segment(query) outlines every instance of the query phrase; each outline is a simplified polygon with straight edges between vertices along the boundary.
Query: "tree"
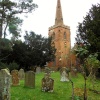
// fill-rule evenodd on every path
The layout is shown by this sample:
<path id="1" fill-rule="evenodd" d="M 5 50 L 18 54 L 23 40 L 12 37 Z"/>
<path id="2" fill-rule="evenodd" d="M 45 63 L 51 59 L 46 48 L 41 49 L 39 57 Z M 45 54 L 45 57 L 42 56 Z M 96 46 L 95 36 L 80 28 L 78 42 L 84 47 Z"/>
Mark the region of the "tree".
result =
<path id="1" fill-rule="evenodd" d="M 7 39 L 3 39 L 5 38 L 1 39 L 0 40 L 0 63 L 2 61 L 6 61 L 7 57 L 9 56 L 11 51 L 12 51 L 12 47 L 13 45 L 11 41 Z"/>
<path id="2" fill-rule="evenodd" d="M 28 31 L 25 36 L 25 40 L 23 43 L 21 40 L 17 40 L 13 41 L 12 50 L 9 51 L 8 49 L 4 50 L 2 50 L 2 56 L 1 54 L 0 58 L 6 57 L 6 58 L 1 60 L 2 63 L 7 63 L 9 66 L 9 64 L 14 62 L 18 64 L 20 69 L 22 66 L 25 70 L 29 70 L 31 68 L 29 67 L 39 66 L 41 67 L 45 65 L 47 63 L 45 62 L 53 61 L 55 56 L 54 53 L 55 55 L 55 49 L 52 45 L 51 47 L 51 40 L 52 42 L 51 38 L 46 38 L 41 36 L 43 35 L 38 35 L 33 32 L 28 33 Z"/>
<path id="3" fill-rule="evenodd" d="M 84 16 L 84 19 L 82 23 L 79 23 L 77 36 L 76 39 L 77 44 L 83 44 L 87 46 L 87 50 L 89 51 L 89 54 L 99 52 L 98 58 L 100 61 L 100 4 L 96 4 L 98 5 L 92 5 L 91 9 L 89 11 L 86 16 L 85 18 Z"/>
<path id="4" fill-rule="evenodd" d="M 33 32 L 29 32 L 31 33 L 29 34 L 26 32 L 25 38 L 25 42 L 28 46 L 29 44 L 29 46 L 32 50 L 32 55 L 34 55 L 32 58 L 34 62 L 33 63 L 33 64 L 42 66 L 46 64 L 46 62 L 53 61 L 55 57 L 54 54 L 55 54 L 55 50 L 54 46 L 51 46 L 51 43 L 52 39 L 51 38 L 47 38 L 40 36 L 42 35 L 37 35 Z"/>
<path id="5" fill-rule="evenodd" d="M 94 85 L 94 81 L 96 78 L 96 73 L 98 68 L 100 68 L 100 62 L 97 58 L 98 54 L 96 52 L 95 54 L 91 54 L 86 58 L 85 63 L 90 73 L 89 75 L 92 81 L 93 86 L 93 90 L 95 90 Z"/>
<path id="6" fill-rule="evenodd" d="M 0 3 L 0 38 L 2 38 L 3 34 L 5 39 L 7 27 L 9 27 L 10 32 L 14 34 L 15 33 L 16 35 L 16 32 L 19 33 L 19 31 L 17 31 L 17 27 L 14 25 L 17 24 L 17 26 L 20 22 L 21 23 L 20 17 L 19 19 L 17 16 L 18 14 L 29 13 L 31 13 L 33 9 L 34 9 L 38 6 L 32 2 L 34 1 L 32 0 L 1 0 Z M 12 31 L 12 29 L 15 29 L 15 31 Z"/>
<path id="7" fill-rule="evenodd" d="M 87 69 L 84 63 L 86 58 L 87 58 L 88 51 L 86 46 L 85 46 L 81 44 L 82 45 L 78 45 L 76 49 L 75 47 L 76 56 L 80 59 L 80 66 L 82 70 L 82 72 L 84 79 L 85 83 L 84 81 L 84 100 L 87 100 L 87 89 L 86 91 L 87 84 L 86 79 L 87 81 L 87 76 L 86 75 Z"/>

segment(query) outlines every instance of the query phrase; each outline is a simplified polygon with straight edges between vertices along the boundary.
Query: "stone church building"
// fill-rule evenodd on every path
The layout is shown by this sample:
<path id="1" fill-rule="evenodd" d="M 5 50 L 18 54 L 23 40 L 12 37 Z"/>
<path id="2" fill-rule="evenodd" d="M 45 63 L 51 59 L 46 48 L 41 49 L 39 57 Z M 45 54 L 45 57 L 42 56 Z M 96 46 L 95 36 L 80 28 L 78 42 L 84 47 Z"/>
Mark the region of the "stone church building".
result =
<path id="1" fill-rule="evenodd" d="M 62 11 L 61 3 L 60 0 L 57 0 L 56 14 L 55 19 L 55 24 L 53 26 L 49 27 L 49 31 L 48 34 L 51 38 L 52 36 L 52 44 L 55 45 L 56 51 L 55 55 L 56 57 L 54 62 L 50 62 L 49 61 L 48 66 L 56 67 L 55 66 L 58 68 L 61 67 L 65 67 L 70 66 L 71 62 L 70 58 L 71 59 L 70 53 L 71 47 L 71 41 L 70 37 L 71 35 L 70 31 L 70 27 L 66 25 L 64 25 Z"/>

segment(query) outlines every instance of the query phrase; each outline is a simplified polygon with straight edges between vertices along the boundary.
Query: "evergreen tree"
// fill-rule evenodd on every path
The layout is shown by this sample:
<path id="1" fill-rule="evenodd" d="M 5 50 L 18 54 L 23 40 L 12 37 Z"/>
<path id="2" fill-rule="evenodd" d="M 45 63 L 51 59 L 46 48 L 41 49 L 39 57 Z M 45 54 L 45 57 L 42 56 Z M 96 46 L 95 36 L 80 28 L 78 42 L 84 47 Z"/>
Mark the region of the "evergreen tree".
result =
<path id="1" fill-rule="evenodd" d="M 7 35 L 6 31 L 9 26 L 9 28 L 10 32 L 14 34 L 15 34 L 16 37 L 18 33 L 19 36 L 19 31 L 18 24 L 22 22 L 20 18 L 17 17 L 18 14 L 29 13 L 33 11 L 33 9 L 34 9 L 38 6 L 32 2 L 34 1 L 32 0 L 1 0 L 0 3 L 0 38 L 2 38 L 3 34 L 5 39 L 6 33 Z"/>
<path id="2" fill-rule="evenodd" d="M 91 9 L 89 11 L 84 19 L 82 23 L 79 23 L 77 36 L 76 39 L 77 44 L 86 45 L 88 50 L 90 54 L 92 53 L 96 53 L 96 51 L 99 55 L 98 58 L 100 61 L 100 4 L 96 4 L 98 5 L 92 5 Z"/>

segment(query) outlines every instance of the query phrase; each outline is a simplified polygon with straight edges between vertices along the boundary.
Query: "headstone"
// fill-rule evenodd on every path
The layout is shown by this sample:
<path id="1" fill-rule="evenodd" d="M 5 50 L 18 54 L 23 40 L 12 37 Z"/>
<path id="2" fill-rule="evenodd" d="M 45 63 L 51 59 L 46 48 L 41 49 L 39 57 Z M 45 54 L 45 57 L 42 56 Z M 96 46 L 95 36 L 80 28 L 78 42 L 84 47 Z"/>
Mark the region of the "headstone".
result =
<path id="1" fill-rule="evenodd" d="M 36 72 L 38 75 L 41 71 L 41 68 L 40 67 L 36 67 Z"/>
<path id="2" fill-rule="evenodd" d="M 26 87 L 35 88 L 35 72 L 31 71 L 27 71 L 25 74 L 25 85 Z"/>
<path id="3" fill-rule="evenodd" d="M 12 79 L 12 86 L 18 86 L 19 84 L 19 75 L 18 70 L 13 70 L 11 71 Z"/>
<path id="4" fill-rule="evenodd" d="M 50 79 L 50 74 L 46 73 L 45 73 L 45 75 L 43 79 L 42 80 L 42 91 L 47 92 L 53 92 L 54 81 L 51 77 Z"/>
<path id="5" fill-rule="evenodd" d="M 22 67 L 19 71 L 19 78 L 20 80 L 24 80 L 25 76 L 24 68 L 23 70 Z"/>
<path id="6" fill-rule="evenodd" d="M 6 69 L 1 69 L 0 72 L 0 100 L 10 100 L 10 90 L 11 80 L 11 76 L 8 70 Z"/>
<path id="7" fill-rule="evenodd" d="M 62 67 L 60 70 L 60 73 L 61 77 L 60 81 L 65 82 L 65 81 L 69 81 L 68 76 L 69 78 L 69 75 L 66 67 Z"/>

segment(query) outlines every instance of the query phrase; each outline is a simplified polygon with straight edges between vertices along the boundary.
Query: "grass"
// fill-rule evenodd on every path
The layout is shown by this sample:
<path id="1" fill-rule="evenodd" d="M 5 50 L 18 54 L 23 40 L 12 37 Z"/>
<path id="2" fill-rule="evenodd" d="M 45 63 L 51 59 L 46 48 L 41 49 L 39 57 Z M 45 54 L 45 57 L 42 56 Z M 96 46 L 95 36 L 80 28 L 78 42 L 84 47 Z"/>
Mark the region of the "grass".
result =
<path id="1" fill-rule="evenodd" d="M 36 78 L 35 81 L 35 89 L 24 87 L 24 81 L 20 81 L 20 85 L 15 87 L 16 86 L 12 86 L 11 89 L 11 100 L 71 100 L 71 95 L 72 91 L 71 93 L 72 89 L 71 84 L 70 82 L 60 82 L 60 73 L 58 72 L 53 72 L 55 73 L 51 73 L 51 76 L 54 80 L 54 92 L 52 93 L 42 92 L 41 89 L 41 81 L 44 76 L 44 73 L 36 74 L 35 77 Z M 84 80 L 82 75 L 80 74 L 79 73 L 77 77 L 73 77 L 71 78 L 74 83 L 74 88 L 82 88 L 83 90 L 84 86 Z M 89 79 L 87 81 L 88 99 L 89 100 L 100 100 L 100 94 L 93 93 L 93 92 L 88 90 L 90 88 L 92 88 L 92 85 Z M 97 80 L 96 83 L 96 89 L 100 90 L 100 80 Z M 75 99 L 78 100 L 80 99 Z"/>

